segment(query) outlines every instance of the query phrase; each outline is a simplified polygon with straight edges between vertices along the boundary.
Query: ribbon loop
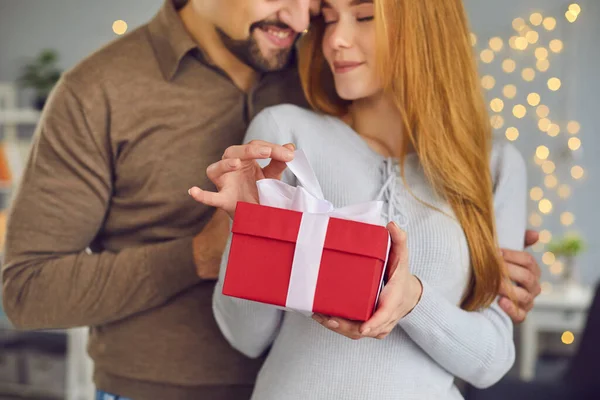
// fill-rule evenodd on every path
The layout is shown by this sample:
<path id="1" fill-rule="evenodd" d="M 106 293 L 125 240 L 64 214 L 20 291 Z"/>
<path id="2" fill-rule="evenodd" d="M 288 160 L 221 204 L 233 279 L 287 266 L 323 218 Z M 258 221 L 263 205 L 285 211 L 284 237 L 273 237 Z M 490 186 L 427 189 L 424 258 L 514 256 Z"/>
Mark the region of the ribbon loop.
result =
<path id="1" fill-rule="evenodd" d="M 288 167 L 298 180 L 300 186 L 294 187 L 275 179 L 264 179 L 257 182 L 259 197 L 259 203 L 262 205 L 316 214 L 327 214 L 332 217 L 379 225 L 383 225 L 381 214 L 383 207 L 383 201 L 374 201 L 362 203 L 336 209 L 331 202 L 325 200 L 321 187 L 311 166 L 303 150 L 297 150 L 293 161 L 287 163 Z"/>
<path id="2" fill-rule="evenodd" d="M 321 187 L 305 153 L 301 150 L 297 150 L 294 159 L 286 164 L 290 170 L 296 177 L 301 186 L 305 188 L 309 193 L 320 200 L 324 200 L 324 196 Z"/>

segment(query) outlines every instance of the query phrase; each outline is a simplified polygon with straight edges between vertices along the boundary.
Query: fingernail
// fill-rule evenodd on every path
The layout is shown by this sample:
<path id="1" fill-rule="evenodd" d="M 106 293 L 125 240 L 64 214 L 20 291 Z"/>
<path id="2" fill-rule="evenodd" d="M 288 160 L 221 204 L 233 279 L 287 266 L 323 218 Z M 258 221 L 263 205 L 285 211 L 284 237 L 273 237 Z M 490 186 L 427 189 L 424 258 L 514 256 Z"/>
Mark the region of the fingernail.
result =
<path id="1" fill-rule="evenodd" d="M 262 156 L 269 156 L 271 153 L 271 149 L 268 147 L 261 147 L 259 150 L 259 154 Z"/>
<path id="2" fill-rule="evenodd" d="M 367 328 L 363 330 L 361 334 L 363 335 L 367 335 L 369 334 L 371 330 L 370 328 Z"/>
<path id="3" fill-rule="evenodd" d="M 188 190 L 188 195 L 191 195 L 191 189 Z"/>
<path id="4" fill-rule="evenodd" d="M 231 168 L 236 168 L 237 166 L 237 159 L 233 160 L 230 160 L 228 163 Z"/>
<path id="5" fill-rule="evenodd" d="M 330 328 L 335 329 L 339 327 L 339 323 L 337 321 L 333 320 L 329 320 L 327 323 L 327 326 Z"/>
<path id="6" fill-rule="evenodd" d="M 498 249 L 498 255 L 501 257 L 503 257 L 503 251 L 500 249 Z"/>
<path id="7" fill-rule="evenodd" d="M 284 157 L 287 159 L 292 159 L 294 157 L 294 153 L 293 152 L 289 150 L 285 150 L 284 153 Z"/>

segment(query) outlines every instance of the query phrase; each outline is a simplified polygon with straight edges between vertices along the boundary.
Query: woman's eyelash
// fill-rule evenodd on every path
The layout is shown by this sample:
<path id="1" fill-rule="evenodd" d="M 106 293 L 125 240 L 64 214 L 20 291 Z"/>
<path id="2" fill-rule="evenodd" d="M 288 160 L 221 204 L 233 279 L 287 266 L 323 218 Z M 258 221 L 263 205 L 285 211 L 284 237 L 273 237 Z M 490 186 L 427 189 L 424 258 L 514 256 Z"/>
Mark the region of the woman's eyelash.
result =
<path id="1" fill-rule="evenodd" d="M 374 20 L 374 16 L 369 16 L 367 17 L 357 18 L 357 21 L 360 22 L 366 22 Z M 333 24 L 337 22 L 337 20 L 334 20 L 330 21 L 324 21 L 325 26 L 326 25 L 330 25 Z"/>

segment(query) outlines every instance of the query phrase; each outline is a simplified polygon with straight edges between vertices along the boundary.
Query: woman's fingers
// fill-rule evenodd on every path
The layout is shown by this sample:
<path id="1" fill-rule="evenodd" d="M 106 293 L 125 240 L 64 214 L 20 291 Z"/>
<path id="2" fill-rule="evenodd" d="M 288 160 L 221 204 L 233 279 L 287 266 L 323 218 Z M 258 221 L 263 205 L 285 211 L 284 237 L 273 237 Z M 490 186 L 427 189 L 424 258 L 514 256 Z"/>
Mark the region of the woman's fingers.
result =
<path id="1" fill-rule="evenodd" d="M 270 163 L 263 169 L 263 173 L 266 179 L 280 179 L 287 166 L 286 162 L 275 159 L 272 159 Z M 286 150 L 294 151 L 296 147 L 292 144 L 287 144 L 283 146 Z"/>
<path id="2" fill-rule="evenodd" d="M 219 188 L 222 186 L 220 181 L 222 176 L 227 173 L 232 172 L 237 170 L 241 167 L 241 163 L 240 159 L 224 159 L 212 164 L 207 168 L 206 173 L 208 178 Z"/>
<path id="3" fill-rule="evenodd" d="M 360 329 L 361 334 L 366 336 L 375 337 L 379 334 L 383 326 L 387 325 L 392 319 L 394 311 L 394 306 L 387 306 L 388 302 L 384 301 L 380 296 L 380 301 L 378 305 L 377 309 L 370 319 L 363 324 Z M 383 289 L 385 292 L 386 288 Z"/>
<path id="4" fill-rule="evenodd" d="M 272 158 L 272 159 L 283 162 L 287 162 L 293 160 L 294 156 L 293 151 L 283 146 L 263 141 L 252 141 L 252 142 L 242 145 L 231 146 L 227 148 L 223 156 L 223 159 L 232 158 L 238 158 L 243 161 L 251 160 Z"/>
<path id="5" fill-rule="evenodd" d="M 361 325 L 359 322 L 347 320 L 342 318 L 335 318 L 318 314 L 314 314 L 312 318 L 318 322 L 323 326 L 328 329 L 339 334 L 347 337 L 351 339 L 355 340 L 359 339 L 363 337 L 359 331 Z"/>
<path id="6" fill-rule="evenodd" d="M 213 207 L 220 208 L 227 212 L 232 216 L 235 210 L 234 207 L 236 206 L 231 207 L 228 200 L 226 196 L 221 193 L 217 193 L 203 190 L 197 187 L 192 187 L 188 192 L 191 197 L 196 201 L 205 205 Z"/>
<path id="7" fill-rule="evenodd" d="M 407 233 L 400 229 L 396 223 L 390 222 L 387 226 L 391 238 L 392 244 L 389 257 L 387 271 L 387 276 L 390 280 L 396 270 L 399 266 L 408 267 Z"/>

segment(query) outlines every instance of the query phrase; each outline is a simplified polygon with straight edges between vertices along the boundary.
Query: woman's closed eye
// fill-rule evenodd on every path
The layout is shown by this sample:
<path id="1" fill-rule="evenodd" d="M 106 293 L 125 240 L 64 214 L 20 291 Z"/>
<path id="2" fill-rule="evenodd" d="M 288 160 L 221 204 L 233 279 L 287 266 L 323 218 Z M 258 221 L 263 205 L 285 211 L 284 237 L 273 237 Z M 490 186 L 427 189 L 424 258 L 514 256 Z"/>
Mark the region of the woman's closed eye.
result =
<path id="1" fill-rule="evenodd" d="M 337 13 L 332 10 L 327 9 L 323 9 L 322 14 L 322 15 L 325 25 L 329 25 L 334 23 L 338 21 L 339 17 Z"/>
<path id="2" fill-rule="evenodd" d="M 337 23 L 339 19 L 337 16 L 333 17 L 334 16 L 327 17 L 329 16 L 324 15 L 324 24 L 327 25 L 331 25 Z M 366 16 L 356 17 L 356 21 L 359 22 L 366 22 L 373 21 L 375 16 L 371 15 L 370 16 Z"/>

